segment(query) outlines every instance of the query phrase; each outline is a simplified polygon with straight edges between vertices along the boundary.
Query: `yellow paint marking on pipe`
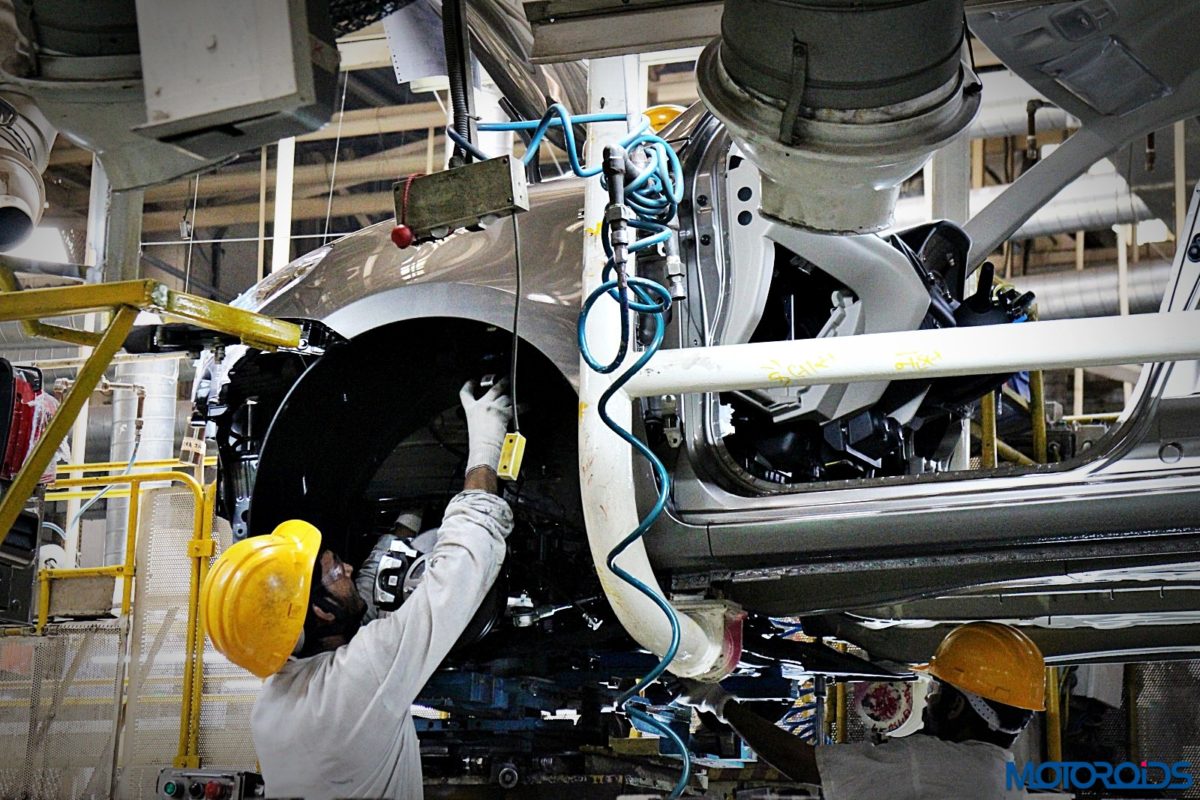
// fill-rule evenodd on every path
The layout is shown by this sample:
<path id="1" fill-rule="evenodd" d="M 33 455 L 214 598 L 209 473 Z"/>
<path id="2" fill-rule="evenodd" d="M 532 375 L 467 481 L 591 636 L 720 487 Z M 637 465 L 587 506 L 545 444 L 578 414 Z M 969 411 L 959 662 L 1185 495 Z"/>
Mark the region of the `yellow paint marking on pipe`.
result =
<path id="1" fill-rule="evenodd" d="M 943 359 L 942 353 L 938 351 L 929 352 L 904 351 L 896 353 L 895 367 L 897 372 L 903 372 L 907 370 L 922 371 L 930 369 Z"/>
<path id="2" fill-rule="evenodd" d="M 800 363 L 792 363 L 784 364 L 777 359 L 773 359 L 760 367 L 767 372 L 767 379 L 784 387 L 790 386 L 794 380 L 815 376 L 828 369 L 836 361 L 836 357 L 831 353 L 812 359 L 808 359 Z"/>

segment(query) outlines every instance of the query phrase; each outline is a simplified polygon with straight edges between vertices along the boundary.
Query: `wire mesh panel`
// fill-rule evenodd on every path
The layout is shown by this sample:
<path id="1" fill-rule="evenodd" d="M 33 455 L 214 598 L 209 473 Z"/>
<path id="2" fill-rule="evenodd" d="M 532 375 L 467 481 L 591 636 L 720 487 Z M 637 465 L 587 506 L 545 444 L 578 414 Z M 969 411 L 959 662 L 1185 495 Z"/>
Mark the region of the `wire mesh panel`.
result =
<path id="1" fill-rule="evenodd" d="M 157 773 L 174 762 L 179 747 L 191 572 L 188 544 L 193 535 L 194 496 L 187 489 L 163 487 L 144 490 L 139 517 L 136 594 L 127 637 L 116 619 L 100 623 L 67 623 L 50 625 L 43 636 L 0 636 L 0 799 L 71 800 L 113 797 L 113 768 L 120 741 L 116 798 L 154 798 Z M 207 645 L 201 709 L 200 753 L 203 766 L 254 769 L 256 760 L 249 734 L 249 714 L 262 682 L 226 660 Z M 227 524 L 217 534 L 218 551 L 231 540 Z M 127 693 L 124 717 L 117 717 L 122 693 Z"/>
<path id="2" fill-rule="evenodd" d="M 64 624 L 49 629 L 43 637 L 0 637 L 0 798 L 65 799 L 110 797 L 112 768 L 117 738 L 118 691 L 122 681 L 122 637 L 117 621 L 101 624 Z"/>
<path id="3" fill-rule="evenodd" d="M 194 496 L 185 488 L 165 487 L 146 490 L 143 496 L 139 526 L 137 595 L 134 609 L 129 696 L 121 776 L 121 798 L 152 797 L 159 769 L 172 764 L 178 752 L 186 655 L 188 608 L 191 574 L 188 544 L 193 534 Z M 249 712 L 261 682 L 225 660 L 206 643 L 201 710 L 200 756 L 203 766 L 254 769 L 255 759 L 249 736 Z"/>
<path id="4" fill-rule="evenodd" d="M 121 776 L 121 797 L 153 796 L 158 770 L 173 763 L 178 751 L 183 688 L 191 566 L 187 548 L 193 534 L 194 495 L 185 488 L 161 487 L 144 490 L 139 516 L 137 553 L 138 575 L 133 617 L 131 663 Z"/>
<path id="5" fill-rule="evenodd" d="M 201 710 L 200 754 L 203 764 L 245 770 L 255 770 L 257 761 L 250 733 L 250 714 L 263 682 L 247 671 L 233 664 L 215 650 L 206 637 L 204 655 L 204 677 Z M 217 548 L 214 559 L 232 542 L 232 531 L 227 522 L 218 518 L 214 532 Z"/>
<path id="6" fill-rule="evenodd" d="M 1135 758 L 1169 763 L 1185 761 L 1195 765 L 1200 764 L 1200 715 L 1196 714 L 1200 706 L 1200 660 L 1143 664 L 1136 667 L 1137 739 Z M 1200 798 L 1200 784 L 1176 795 L 1182 798 Z"/>

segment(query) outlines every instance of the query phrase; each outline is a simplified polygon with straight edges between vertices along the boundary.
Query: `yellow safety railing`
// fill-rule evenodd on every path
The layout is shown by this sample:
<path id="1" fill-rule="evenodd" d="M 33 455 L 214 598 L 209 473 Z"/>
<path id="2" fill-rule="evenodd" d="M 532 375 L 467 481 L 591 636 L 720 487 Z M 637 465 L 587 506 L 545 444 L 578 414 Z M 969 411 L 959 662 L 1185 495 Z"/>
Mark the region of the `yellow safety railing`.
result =
<path id="1" fill-rule="evenodd" d="M 77 464 L 59 464 L 55 466 L 57 474 L 61 476 L 81 474 L 87 472 L 109 472 L 128 468 L 129 462 L 118 461 L 120 462 L 97 462 Z M 133 463 L 134 468 L 156 468 L 161 469 L 192 468 L 193 464 L 177 459 L 166 459 L 140 460 Z M 205 466 L 215 466 L 217 462 L 217 456 L 206 456 L 205 461 Z"/>
<path id="2" fill-rule="evenodd" d="M 199 768 L 199 740 L 204 644 L 199 592 L 215 549 L 212 528 L 215 499 L 215 483 L 202 487 L 194 476 L 178 471 L 161 471 L 125 475 L 101 475 L 59 479 L 51 486 L 56 489 L 129 485 L 129 495 L 125 555 L 122 564 L 102 567 L 45 569 L 38 571 L 39 593 L 36 632 L 40 634 L 48 624 L 51 596 L 51 586 L 54 581 L 103 576 L 108 576 L 122 581 L 120 616 L 127 619 L 132 607 L 134 578 L 136 574 L 136 543 L 142 484 L 168 482 L 182 484 L 193 496 L 193 518 L 192 537 L 188 544 L 187 555 L 191 567 L 185 641 L 185 655 L 178 752 L 175 762 L 176 767 Z M 96 465 L 80 465 L 90 468 Z"/>
<path id="3" fill-rule="evenodd" d="M 19 290 L 9 262 L 0 260 L 0 320 L 25 322 L 31 334 L 94 347 L 44 433 L 0 502 L 0 533 L 10 530 L 88 397 L 96 387 L 113 356 L 122 347 L 139 312 L 144 310 L 238 337 L 244 343 L 265 350 L 299 346 L 300 326 L 170 289 L 152 279 L 38 289 Z M 41 323 L 40 319 L 96 312 L 112 313 L 103 332 L 84 332 Z"/>
<path id="4" fill-rule="evenodd" d="M 98 462 L 94 463 L 56 465 L 57 474 L 63 478 L 73 475 L 79 476 L 87 472 L 111 472 L 129 468 L 129 462 Z M 55 489 L 48 491 L 45 496 L 45 502 L 65 501 L 74 499 L 89 500 L 104 491 L 100 488 L 90 489 Z M 177 459 L 157 459 L 134 462 L 132 467 L 142 469 L 194 470 L 196 465 Z M 130 489 L 118 489 L 105 492 L 104 496 L 108 498 L 120 498 L 129 496 Z M 205 457 L 204 466 L 214 466 L 218 462 L 215 456 Z"/>

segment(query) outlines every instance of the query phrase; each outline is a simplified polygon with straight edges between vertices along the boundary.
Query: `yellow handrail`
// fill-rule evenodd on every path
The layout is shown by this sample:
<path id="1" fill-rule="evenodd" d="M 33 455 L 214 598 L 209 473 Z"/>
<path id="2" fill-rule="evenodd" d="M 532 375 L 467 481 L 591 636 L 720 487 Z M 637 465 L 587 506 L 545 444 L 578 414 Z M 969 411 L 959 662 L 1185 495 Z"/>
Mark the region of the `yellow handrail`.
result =
<path id="1" fill-rule="evenodd" d="M 65 439 L 86 399 L 96 387 L 113 356 L 122 347 L 140 310 L 152 310 L 169 319 L 180 320 L 239 337 L 246 344 L 268 350 L 299 346 L 300 326 L 173 290 L 157 281 L 140 280 L 38 289 L 19 290 L 8 263 L 0 257 L 0 261 L 0 321 L 29 322 L 32 334 L 95 346 L 93 352 L 77 373 L 76 380 L 0 502 L 0 532 L 10 531 L 61 441 Z M 102 334 L 75 331 L 36 322 L 40 319 L 88 312 L 111 312 L 111 318 Z"/>
<path id="2" fill-rule="evenodd" d="M 75 464 L 59 464 L 55 466 L 57 474 L 102 471 L 109 471 L 123 469 L 129 467 L 129 462 L 124 461 L 118 462 L 99 462 Z M 139 460 L 133 463 L 134 468 L 191 468 L 195 465 L 173 458 L 169 459 Z M 207 456 L 205 460 L 205 466 L 214 466 L 217 462 L 217 456 Z"/>
<path id="3" fill-rule="evenodd" d="M 108 575 L 121 578 L 123 582 L 122 590 L 121 615 L 126 616 L 130 610 L 135 570 L 135 553 L 141 485 L 146 482 L 179 482 L 189 489 L 194 497 L 193 531 L 201 531 L 204 526 L 202 519 L 204 502 L 202 488 L 195 478 L 187 473 L 165 471 L 113 476 L 92 476 L 56 480 L 51 486 L 55 488 L 87 487 L 111 485 L 129 485 L 131 490 L 128 508 L 125 556 L 123 564 L 103 567 L 43 569 L 39 571 L 39 603 L 37 629 L 39 633 L 44 629 L 48 618 L 50 582 L 56 579 L 67 579 Z"/>
<path id="4" fill-rule="evenodd" d="M 203 639 L 201 610 L 199 604 L 199 588 L 207 572 L 209 559 L 216 551 L 211 529 L 215 500 L 215 484 L 204 487 L 191 475 L 176 470 L 125 475 L 103 475 L 58 479 L 51 485 L 55 488 L 95 487 L 126 484 L 130 486 L 125 556 L 123 564 L 103 567 L 50 569 L 38 571 L 39 593 L 37 633 L 42 633 L 48 621 L 51 582 L 56 579 L 110 576 L 122 579 L 121 618 L 127 617 L 131 610 L 136 562 L 137 527 L 142 484 L 150 482 L 171 482 L 183 484 L 193 495 L 193 527 L 187 555 L 191 562 L 188 609 L 186 624 L 185 657 L 177 767 L 199 767 L 199 735 L 203 677 Z"/>

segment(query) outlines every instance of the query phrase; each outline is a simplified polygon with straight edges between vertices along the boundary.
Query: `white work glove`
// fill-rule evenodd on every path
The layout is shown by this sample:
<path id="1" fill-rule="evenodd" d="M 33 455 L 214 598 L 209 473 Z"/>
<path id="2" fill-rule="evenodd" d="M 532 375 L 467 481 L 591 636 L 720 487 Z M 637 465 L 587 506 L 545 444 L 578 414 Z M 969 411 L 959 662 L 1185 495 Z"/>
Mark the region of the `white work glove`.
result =
<path id="1" fill-rule="evenodd" d="M 486 466 L 495 471 L 498 467 L 503 441 L 513 414 L 512 401 L 507 392 L 508 380 L 501 380 L 491 387 L 483 397 L 475 400 L 476 381 L 469 381 L 460 389 L 460 398 L 466 417 L 468 429 L 468 453 L 466 473 L 477 467 Z"/>
<path id="2" fill-rule="evenodd" d="M 708 712 L 714 715 L 723 723 L 727 722 L 724 716 L 724 711 L 727 703 L 736 698 L 716 683 L 705 683 L 698 681 L 685 679 L 681 681 L 684 692 L 674 701 L 678 704 L 694 708 L 700 712 Z"/>

